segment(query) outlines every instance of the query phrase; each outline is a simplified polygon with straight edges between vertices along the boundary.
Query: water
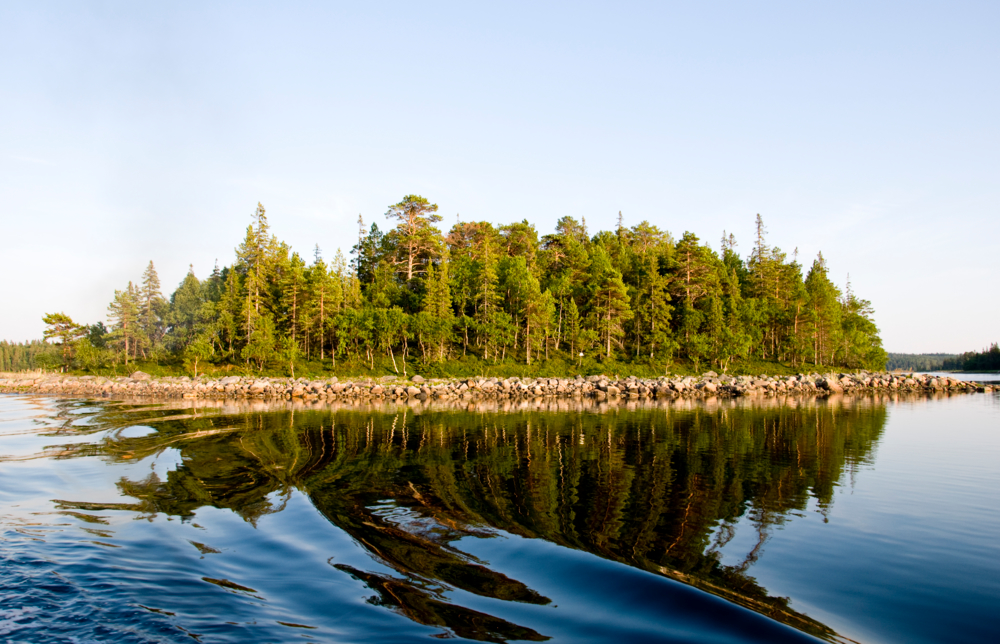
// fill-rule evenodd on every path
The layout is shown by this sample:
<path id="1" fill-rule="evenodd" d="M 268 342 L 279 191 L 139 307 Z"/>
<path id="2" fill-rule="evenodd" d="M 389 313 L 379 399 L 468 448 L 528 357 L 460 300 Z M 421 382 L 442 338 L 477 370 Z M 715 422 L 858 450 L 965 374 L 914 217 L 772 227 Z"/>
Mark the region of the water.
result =
<path id="1" fill-rule="evenodd" d="M 408 405 L 320 407 L 200 402 L 99 402 L 27 396 L 0 396 L 0 641 L 61 642 L 286 642 L 404 642 L 444 636 L 487 641 L 568 641 L 775 642 L 787 641 L 972 642 L 1000 641 L 1000 545 L 1000 398 L 989 395 L 721 402 L 577 407 L 570 403 L 460 410 Z"/>
<path id="2" fill-rule="evenodd" d="M 991 383 L 1000 382 L 1000 373 L 996 372 L 927 372 L 931 375 L 956 379 L 970 382 Z"/>

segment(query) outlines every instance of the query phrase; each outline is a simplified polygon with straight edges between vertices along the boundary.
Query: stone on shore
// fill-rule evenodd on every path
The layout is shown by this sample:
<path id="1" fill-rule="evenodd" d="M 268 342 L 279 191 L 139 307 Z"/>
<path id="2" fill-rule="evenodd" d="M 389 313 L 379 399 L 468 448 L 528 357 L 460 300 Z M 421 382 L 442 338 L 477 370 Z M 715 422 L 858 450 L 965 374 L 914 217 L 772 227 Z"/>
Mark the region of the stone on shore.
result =
<path id="1" fill-rule="evenodd" d="M 456 379 L 427 379 L 415 374 L 407 384 L 398 376 L 355 378 L 340 383 L 335 376 L 319 380 L 254 377 L 232 375 L 218 378 L 155 377 L 136 371 L 128 377 L 71 376 L 40 373 L 0 374 L 0 392 L 116 397 L 175 398 L 294 399 L 301 402 L 343 399 L 378 399 L 388 397 L 416 402 L 429 399 L 502 400 L 590 398 L 605 404 L 624 404 L 645 398 L 670 399 L 701 399 L 744 396 L 763 397 L 822 396 L 881 392 L 896 395 L 907 393 L 929 393 L 937 396 L 977 392 L 992 393 L 996 386 L 922 374 L 906 374 L 879 372 L 800 374 L 792 376 L 733 376 L 710 371 L 700 376 L 666 376 L 650 379 L 601 375 L 560 378 L 483 377 Z"/>

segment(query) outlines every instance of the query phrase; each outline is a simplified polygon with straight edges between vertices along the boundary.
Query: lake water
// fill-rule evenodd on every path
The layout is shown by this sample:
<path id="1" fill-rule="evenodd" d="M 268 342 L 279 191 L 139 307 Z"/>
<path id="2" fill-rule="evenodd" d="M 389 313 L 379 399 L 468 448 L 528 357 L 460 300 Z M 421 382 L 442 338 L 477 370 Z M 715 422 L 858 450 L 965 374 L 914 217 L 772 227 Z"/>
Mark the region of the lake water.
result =
<path id="1" fill-rule="evenodd" d="M 92 401 L 13 395 L 0 396 L 0 641 L 24 642 L 427 642 L 429 637 L 490 641 L 635 642 L 996 642 L 1000 633 L 1000 396 L 980 394 L 632 404 L 617 406 L 564 403 L 459 409 L 408 405 L 312 407 L 302 404 Z"/>

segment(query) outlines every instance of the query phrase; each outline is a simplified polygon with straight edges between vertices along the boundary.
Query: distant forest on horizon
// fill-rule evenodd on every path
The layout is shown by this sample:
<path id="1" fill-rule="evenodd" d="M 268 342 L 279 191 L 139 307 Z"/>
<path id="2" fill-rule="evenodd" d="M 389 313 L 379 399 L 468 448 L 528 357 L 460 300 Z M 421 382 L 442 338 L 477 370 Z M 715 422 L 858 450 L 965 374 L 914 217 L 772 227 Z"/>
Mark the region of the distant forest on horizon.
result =
<path id="1" fill-rule="evenodd" d="M 914 371 L 923 372 L 943 370 L 945 362 L 957 358 L 957 354 L 934 353 L 916 354 L 894 353 L 889 351 L 886 369 L 890 371 Z"/>
<path id="2" fill-rule="evenodd" d="M 388 230 L 362 224 L 349 261 L 339 251 L 328 265 L 317 245 L 310 262 L 272 234 L 265 210 L 259 203 L 232 262 L 201 280 L 191 271 L 169 297 L 165 299 L 152 261 L 140 278 L 115 291 L 105 321 L 82 325 L 63 313 L 46 313 L 46 343 L 2 344 L 0 368 L 15 368 L 8 356 L 17 345 L 35 366 L 90 371 L 137 362 L 182 365 L 191 372 L 228 365 L 256 373 L 337 370 L 347 366 L 391 373 L 403 371 L 407 362 L 430 374 L 450 363 L 474 361 L 481 365 L 519 364 L 531 370 L 547 364 L 575 369 L 585 362 L 664 370 L 676 365 L 724 370 L 756 362 L 881 369 L 887 362 L 870 302 L 832 283 L 822 253 L 804 270 L 797 257 L 767 244 L 765 225 L 758 214 L 751 252 L 744 258 L 737 251 L 737 240 L 724 232 L 718 253 L 689 231 L 678 239 L 646 221 L 627 228 L 620 217 L 617 229 L 590 234 L 585 221 L 563 216 L 552 233 L 542 235 L 526 220 L 505 225 L 460 220 L 445 234 L 438 227 L 437 204 L 410 194 L 387 209 Z"/>

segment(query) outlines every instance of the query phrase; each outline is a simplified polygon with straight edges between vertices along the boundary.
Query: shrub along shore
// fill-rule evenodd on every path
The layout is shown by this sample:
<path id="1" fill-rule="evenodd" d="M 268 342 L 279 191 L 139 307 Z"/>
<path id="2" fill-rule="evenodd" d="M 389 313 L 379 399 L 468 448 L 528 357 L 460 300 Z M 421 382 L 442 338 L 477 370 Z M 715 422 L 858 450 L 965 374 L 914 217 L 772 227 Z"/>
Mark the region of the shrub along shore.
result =
<path id="1" fill-rule="evenodd" d="M 608 377 L 603 375 L 568 378 L 492 378 L 426 379 L 418 375 L 405 379 L 391 376 L 378 379 L 353 379 L 342 382 L 335 377 L 319 380 L 230 376 L 222 378 L 155 377 L 137 371 L 128 377 L 71 376 L 37 373 L 0 374 L 0 393 L 34 393 L 98 397 L 290 399 L 318 400 L 359 399 L 475 399 L 592 398 L 597 400 L 655 398 L 659 399 L 789 395 L 824 396 L 841 393 L 888 392 L 992 392 L 993 386 L 922 374 L 902 374 L 879 372 L 804 374 L 792 376 L 729 376 L 708 372 L 699 377 L 692 376 L 662 377 L 653 379 Z"/>

